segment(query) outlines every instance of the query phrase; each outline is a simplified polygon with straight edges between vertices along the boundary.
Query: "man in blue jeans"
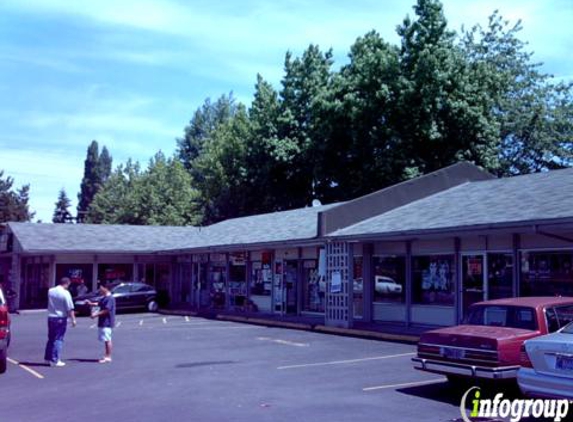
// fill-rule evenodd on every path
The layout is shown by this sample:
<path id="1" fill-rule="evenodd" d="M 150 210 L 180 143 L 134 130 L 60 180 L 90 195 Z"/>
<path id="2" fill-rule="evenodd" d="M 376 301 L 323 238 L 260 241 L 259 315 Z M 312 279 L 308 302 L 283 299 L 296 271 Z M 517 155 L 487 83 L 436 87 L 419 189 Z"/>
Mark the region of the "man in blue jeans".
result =
<path id="1" fill-rule="evenodd" d="M 59 285 L 48 290 L 48 340 L 46 346 L 44 359 L 50 366 L 59 367 L 65 366 L 65 364 L 61 359 L 61 355 L 68 317 L 72 319 L 72 325 L 76 327 L 76 320 L 74 311 L 74 307 L 71 295 L 68 290 L 70 285 L 70 278 L 64 277 L 59 281 Z"/>

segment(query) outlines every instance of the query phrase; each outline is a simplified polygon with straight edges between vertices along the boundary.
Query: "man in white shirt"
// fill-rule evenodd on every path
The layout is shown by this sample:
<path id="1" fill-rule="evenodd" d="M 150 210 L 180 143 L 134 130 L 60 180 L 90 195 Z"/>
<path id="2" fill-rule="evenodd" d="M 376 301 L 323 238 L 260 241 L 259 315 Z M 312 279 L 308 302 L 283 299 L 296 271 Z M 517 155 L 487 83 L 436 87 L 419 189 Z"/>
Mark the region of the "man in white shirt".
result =
<path id="1" fill-rule="evenodd" d="M 67 320 L 69 316 L 72 321 L 72 325 L 76 327 L 76 320 L 74 311 L 74 307 L 71 295 L 68 289 L 70 285 L 70 279 L 64 276 L 60 281 L 58 286 L 49 289 L 48 296 L 48 340 L 45 351 L 45 360 L 50 366 L 61 367 L 66 365 L 61 359 L 64 338 L 67 326 Z"/>

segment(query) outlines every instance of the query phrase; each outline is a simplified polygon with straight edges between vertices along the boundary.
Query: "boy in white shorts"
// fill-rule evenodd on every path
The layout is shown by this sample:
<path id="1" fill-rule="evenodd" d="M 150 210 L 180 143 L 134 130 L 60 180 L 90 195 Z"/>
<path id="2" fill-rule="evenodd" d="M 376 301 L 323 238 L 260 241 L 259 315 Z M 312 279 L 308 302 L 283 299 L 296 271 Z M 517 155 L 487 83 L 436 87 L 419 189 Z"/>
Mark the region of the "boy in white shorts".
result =
<path id="1" fill-rule="evenodd" d="M 105 348 L 105 353 L 103 358 L 98 361 L 101 363 L 110 363 L 112 360 L 112 329 L 115 324 L 115 320 L 116 302 L 109 288 L 105 282 L 101 282 L 99 286 L 99 290 L 103 297 L 99 302 L 87 302 L 92 306 L 99 306 L 99 310 L 92 313 L 91 318 L 98 318 L 98 340 L 104 342 Z"/>

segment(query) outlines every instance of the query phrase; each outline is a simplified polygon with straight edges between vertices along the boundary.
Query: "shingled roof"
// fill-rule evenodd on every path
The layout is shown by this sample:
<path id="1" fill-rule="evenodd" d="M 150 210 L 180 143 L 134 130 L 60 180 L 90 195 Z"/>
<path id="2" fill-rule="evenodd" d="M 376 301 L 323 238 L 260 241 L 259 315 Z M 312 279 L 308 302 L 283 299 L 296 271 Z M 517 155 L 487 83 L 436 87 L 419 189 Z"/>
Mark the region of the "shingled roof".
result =
<path id="1" fill-rule="evenodd" d="M 226 220 L 201 229 L 202 237 L 196 237 L 188 244 L 188 248 L 216 247 L 261 244 L 314 239 L 318 237 L 318 217 L 319 213 L 342 204 L 343 203 L 325 205 L 244 217 Z"/>
<path id="2" fill-rule="evenodd" d="M 314 239 L 318 234 L 318 213 L 337 205 L 333 204 L 231 219 L 206 227 L 189 227 L 76 224 L 7 223 L 26 253 L 151 253 L 167 251 L 209 248 L 227 246 L 237 246 Z"/>
<path id="3" fill-rule="evenodd" d="M 101 253 L 149 253 L 185 244 L 195 237 L 200 236 L 198 227 L 139 226 L 119 225 L 63 224 L 9 223 L 8 225 L 25 252 L 32 253 L 82 252 Z"/>
<path id="4" fill-rule="evenodd" d="M 458 180 L 455 187 L 442 186 L 443 190 L 415 200 L 402 194 L 401 190 L 411 189 L 412 184 L 403 184 L 376 193 L 380 198 L 378 215 L 334 231 L 321 238 L 319 231 L 320 213 L 350 214 L 356 207 L 356 201 L 230 219 L 207 227 L 185 227 L 63 224 L 7 223 L 26 253 L 145 253 L 187 251 L 206 249 L 241 247 L 305 241 L 332 238 L 356 238 L 372 236 L 395 236 L 454 230 L 478 229 L 570 219 L 573 223 L 573 168 L 510 178 L 481 180 L 488 175 L 476 174 L 472 176 L 473 181 Z M 402 187 L 400 191 L 386 197 L 388 192 Z M 347 224 L 351 224 L 349 218 L 343 219 Z M 457 171 L 460 166 L 449 168 Z"/>
<path id="5" fill-rule="evenodd" d="M 490 180 L 469 182 L 408 204 L 348 227 L 332 232 L 330 236 L 339 237 L 373 235 L 393 235 L 429 231 L 514 225 L 520 223 L 546 222 L 559 219 L 573 219 L 573 169 L 564 169 L 541 173 Z"/>

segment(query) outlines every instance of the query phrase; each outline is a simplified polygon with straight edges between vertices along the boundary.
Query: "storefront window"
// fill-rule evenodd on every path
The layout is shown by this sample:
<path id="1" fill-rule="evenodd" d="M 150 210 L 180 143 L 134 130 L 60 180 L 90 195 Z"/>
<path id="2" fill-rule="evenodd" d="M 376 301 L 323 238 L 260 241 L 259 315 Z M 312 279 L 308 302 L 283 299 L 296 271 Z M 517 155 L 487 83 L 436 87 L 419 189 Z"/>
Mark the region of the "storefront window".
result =
<path id="1" fill-rule="evenodd" d="M 132 281 L 133 271 L 133 264 L 98 264 L 98 276 L 101 281 L 112 282 L 125 282 Z"/>
<path id="2" fill-rule="evenodd" d="M 324 280 L 321 280 L 318 269 L 318 260 L 303 260 L 303 298 L 304 296 L 303 310 L 309 312 L 324 312 L 325 298 L 325 285 Z"/>
<path id="3" fill-rule="evenodd" d="M 93 264 L 56 264 L 56 281 L 59 281 L 63 277 L 68 277 L 72 281 L 69 289 L 72 296 L 75 297 L 92 291 L 93 271 Z"/>
<path id="4" fill-rule="evenodd" d="M 496 299 L 513 297 L 513 258 L 512 254 L 487 254 L 488 270 L 488 299 Z"/>
<path id="5" fill-rule="evenodd" d="M 405 280 L 406 276 L 405 269 L 405 257 L 395 256 L 373 256 L 373 262 L 374 284 L 374 291 L 373 302 L 402 303 L 405 301 Z"/>
<path id="6" fill-rule="evenodd" d="M 573 252 L 523 252 L 521 255 L 521 296 L 573 296 Z"/>
<path id="7" fill-rule="evenodd" d="M 419 304 L 453 306 L 455 295 L 454 291 L 455 277 L 455 262 L 454 255 L 440 255 L 438 256 L 421 256 L 413 258 L 413 303 Z"/>
<path id="8" fill-rule="evenodd" d="M 355 318 L 363 318 L 364 293 L 363 272 L 363 257 L 359 256 L 355 256 L 353 260 L 353 314 Z"/>
<path id="9" fill-rule="evenodd" d="M 262 261 L 256 261 L 252 262 L 252 276 L 250 290 L 251 296 L 271 296 L 272 280 L 272 256 L 270 252 L 262 252 Z"/>
<path id="10" fill-rule="evenodd" d="M 246 257 L 244 253 L 230 254 L 229 283 L 229 292 L 231 305 L 239 307 L 245 306 L 247 293 L 246 278 Z"/>
<path id="11" fill-rule="evenodd" d="M 214 307 L 218 308 L 222 308 L 225 306 L 226 296 L 225 288 L 226 282 L 226 263 L 223 261 L 216 261 L 211 263 L 209 277 L 210 290 L 211 302 Z"/>
<path id="12" fill-rule="evenodd" d="M 252 263 L 252 276 L 251 295 L 260 296 L 271 296 L 271 289 L 272 273 L 271 269 L 270 264 L 264 264 L 260 261 L 256 261 Z"/>

